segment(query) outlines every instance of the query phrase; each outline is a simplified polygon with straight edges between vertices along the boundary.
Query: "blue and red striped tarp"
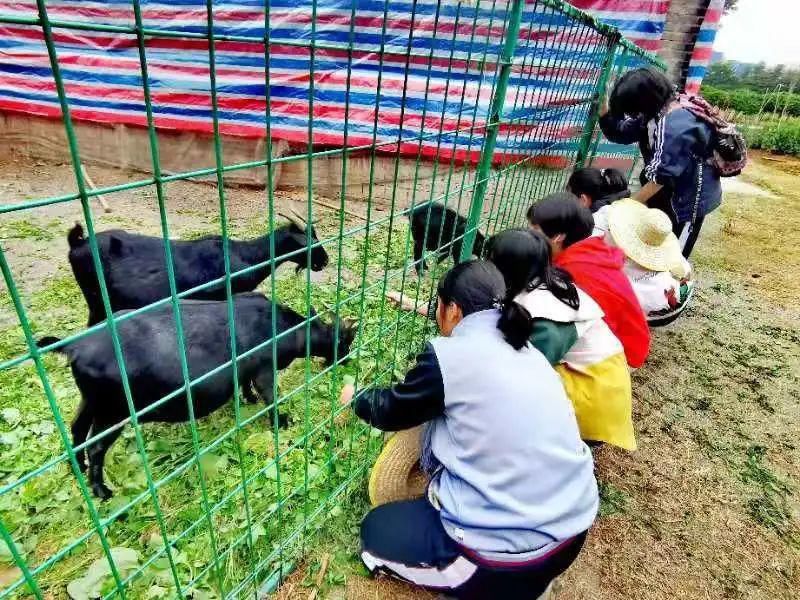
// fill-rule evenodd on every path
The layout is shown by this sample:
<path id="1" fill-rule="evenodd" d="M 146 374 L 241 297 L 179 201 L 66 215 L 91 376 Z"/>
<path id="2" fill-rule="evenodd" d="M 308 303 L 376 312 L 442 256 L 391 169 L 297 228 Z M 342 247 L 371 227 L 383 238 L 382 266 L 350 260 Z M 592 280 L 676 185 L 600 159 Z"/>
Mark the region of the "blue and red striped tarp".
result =
<path id="1" fill-rule="evenodd" d="M 713 47 L 720 21 L 724 12 L 724 0 L 711 0 L 699 32 L 690 61 L 687 79 L 685 86 L 685 92 L 692 94 L 698 94 L 704 77 L 712 58 Z"/>
<path id="2" fill-rule="evenodd" d="M 424 0 L 270 0 L 268 10 L 263 0 L 215 0 L 213 14 L 215 42 L 220 131 L 228 135 L 282 139 L 294 143 L 331 146 L 382 144 L 381 149 L 444 159 L 477 160 L 483 140 L 509 1 L 482 0 L 478 3 Z M 498 158 L 537 154 L 570 156 L 575 150 L 606 48 L 603 38 L 591 28 L 531 0 L 525 8 L 504 115 L 511 122 L 501 128 L 497 144 Z M 51 0 L 46 3 L 73 120 L 145 125 L 145 107 L 131 0 Z M 158 128 L 211 133 L 212 125 L 206 0 L 141 0 L 155 122 Z M 0 110 L 60 118 L 60 107 L 40 26 L 0 23 Z M 669 0 L 575 0 L 571 3 L 622 29 L 623 34 L 648 49 L 658 49 Z M 0 15 L 21 19 L 38 17 L 34 0 L 0 0 Z M 79 24 L 102 24 L 108 31 L 83 30 Z M 270 41 L 267 61 L 265 35 Z"/>

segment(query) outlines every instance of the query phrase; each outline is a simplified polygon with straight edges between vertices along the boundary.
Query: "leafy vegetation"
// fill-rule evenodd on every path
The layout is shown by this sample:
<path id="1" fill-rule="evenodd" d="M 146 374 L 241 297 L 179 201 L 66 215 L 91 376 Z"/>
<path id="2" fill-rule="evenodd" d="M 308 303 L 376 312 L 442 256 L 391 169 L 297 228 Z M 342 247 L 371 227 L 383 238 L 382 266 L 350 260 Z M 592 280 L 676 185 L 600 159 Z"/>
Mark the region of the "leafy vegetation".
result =
<path id="1" fill-rule="evenodd" d="M 702 93 L 711 102 L 727 110 L 733 110 L 746 115 L 752 115 L 766 113 L 776 113 L 788 116 L 800 116 L 800 92 L 800 75 L 800 71 L 780 65 L 770 68 L 763 64 L 747 65 L 723 61 L 711 65 L 704 79 Z"/>
<path id="2" fill-rule="evenodd" d="M 778 154 L 800 156 L 800 118 L 793 118 L 785 120 L 771 119 L 745 121 L 742 125 L 741 129 L 747 140 L 749 147 L 755 149 L 760 149 Z"/>
<path id="3" fill-rule="evenodd" d="M 288 428 L 278 431 L 270 425 L 269 412 L 261 405 L 240 405 L 240 427 L 232 404 L 196 423 L 202 454 L 197 462 L 189 425 L 147 424 L 142 429 L 147 459 L 156 484 L 159 512 L 154 507 L 134 433 L 129 425 L 110 453 L 105 471 L 116 495 L 106 504 L 92 500 L 109 543 L 125 565 L 119 576 L 130 579 L 130 597 L 175 597 L 174 568 L 184 592 L 195 598 L 214 597 L 246 580 L 252 589 L 277 569 L 296 558 L 314 532 L 328 525 L 346 491 L 363 490 L 363 477 L 380 446 L 380 433 L 359 422 L 335 401 L 344 375 L 380 385 L 401 374 L 431 325 L 420 315 L 399 312 L 383 298 L 384 272 L 388 271 L 387 287 L 399 290 L 404 279 L 406 293 L 428 296 L 433 280 L 403 274 L 409 252 L 407 220 L 402 219 L 390 230 L 386 225 L 344 239 L 340 261 L 335 240 L 328 249 L 333 258 L 328 277 L 307 287 L 306 274 L 280 269 L 275 284 L 275 297 L 303 314 L 312 305 L 328 322 L 338 302 L 340 315 L 358 321 L 359 336 L 352 350 L 357 359 L 326 371 L 321 363 L 297 361 L 279 376 L 280 410 L 291 418 Z M 0 372 L 0 513 L 18 548 L 32 568 L 55 556 L 54 560 L 36 576 L 41 589 L 49 594 L 62 595 L 68 581 L 72 598 L 86 598 L 114 590 L 114 580 L 104 558 L 99 537 L 68 461 L 44 391 L 33 365 L 28 361 Z M 81 330 L 85 321 L 85 305 L 67 265 L 42 288 L 22 297 L 36 335 L 65 335 Z M 63 358 L 48 353 L 43 359 L 61 418 L 68 424 L 80 397 Z M 0 330 L 0 361 L 23 355 L 27 349 L 17 326 Z M 316 226 L 326 239 L 338 232 L 334 220 Z M 0 569 L 13 568 L 9 548 L 0 548 Z M 210 521 L 200 497 L 201 472 L 207 490 Z M 159 523 L 161 517 L 171 544 L 167 553 Z M 272 295 L 270 279 L 261 286 L 267 295 Z M 334 273 L 341 262 L 341 283 Z M 14 594 L 26 595 L 24 583 Z M 1 310 L 7 314 L 11 308 L 4 302 Z"/>
<path id="4" fill-rule="evenodd" d="M 800 94 L 781 92 L 767 94 L 745 89 L 726 90 L 708 85 L 704 85 L 702 89 L 703 96 L 711 103 L 725 110 L 735 111 L 745 115 L 755 115 L 765 113 L 776 113 L 780 114 L 784 112 L 788 116 L 800 116 Z"/>

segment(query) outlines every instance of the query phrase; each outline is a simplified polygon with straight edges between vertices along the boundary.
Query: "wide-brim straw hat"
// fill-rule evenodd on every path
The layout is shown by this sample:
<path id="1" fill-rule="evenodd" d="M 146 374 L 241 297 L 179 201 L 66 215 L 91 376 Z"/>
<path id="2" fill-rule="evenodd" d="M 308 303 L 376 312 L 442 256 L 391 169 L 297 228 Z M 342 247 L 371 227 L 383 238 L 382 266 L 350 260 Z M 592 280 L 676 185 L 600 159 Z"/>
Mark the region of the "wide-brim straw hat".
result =
<path id="1" fill-rule="evenodd" d="M 609 231 L 615 244 L 622 249 L 627 257 L 648 270 L 659 271 L 682 272 L 685 267 L 679 241 L 673 232 L 670 218 L 662 210 L 649 208 L 634 200 L 620 200 L 609 206 Z"/>
<path id="2" fill-rule="evenodd" d="M 398 432 L 388 440 L 373 467 L 370 475 L 368 489 L 369 497 L 373 507 L 391 502 L 415 499 L 423 496 L 428 481 L 420 466 L 422 426 Z"/>

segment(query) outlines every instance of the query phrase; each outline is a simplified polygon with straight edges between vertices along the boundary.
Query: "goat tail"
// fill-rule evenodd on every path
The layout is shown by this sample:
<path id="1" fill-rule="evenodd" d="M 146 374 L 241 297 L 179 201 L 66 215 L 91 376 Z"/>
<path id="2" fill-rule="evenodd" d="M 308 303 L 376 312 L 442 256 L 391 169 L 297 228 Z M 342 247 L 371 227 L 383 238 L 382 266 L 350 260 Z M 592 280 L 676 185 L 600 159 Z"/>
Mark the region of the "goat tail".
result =
<path id="1" fill-rule="evenodd" d="M 36 344 L 38 348 L 42 348 L 59 342 L 62 340 L 58 337 L 52 336 L 46 336 L 37 340 Z M 63 353 L 65 351 L 64 347 L 58 347 L 54 351 Z"/>
<path id="2" fill-rule="evenodd" d="M 84 236 L 84 231 L 82 226 L 80 223 L 76 223 L 74 227 L 70 229 L 67 236 L 67 240 L 70 248 L 73 249 L 84 244 L 86 240 Z"/>

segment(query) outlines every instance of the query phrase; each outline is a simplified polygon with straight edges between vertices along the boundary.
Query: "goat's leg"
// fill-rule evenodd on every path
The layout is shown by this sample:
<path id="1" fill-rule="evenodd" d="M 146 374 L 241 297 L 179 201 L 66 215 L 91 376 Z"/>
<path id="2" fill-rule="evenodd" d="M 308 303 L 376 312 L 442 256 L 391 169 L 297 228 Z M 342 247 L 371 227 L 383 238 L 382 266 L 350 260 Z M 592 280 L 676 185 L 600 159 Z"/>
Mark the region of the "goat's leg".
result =
<path id="1" fill-rule="evenodd" d="M 89 464 L 88 476 L 91 489 L 94 495 L 102 500 L 106 500 L 114 494 L 104 483 L 104 476 L 103 472 L 106 453 L 120 435 L 122 428 L 120 427 L 94 443 L 88 450 Z M 95 418 L 93 425 L 93 430 L 95 434 L 100 433 L 105 430 L 114 425 L 122 419 L 114 421 L 106 419 L 99 419 Z"/>
<path id="2" fill-rule="evenodd" d="M 413 250 L 414 256 L 414 267 L 418 276 L 422 273 L 421 272 L 427 269 L 427 265 L 426 265 L 424 260 L 421 260 L 423 256 L 425 247 L 425 243 L 423 239 L 414 238 L 414 246 Z"/>
<path id="3" fill-rule="evenodd" d="M 273 406 L 274 402 L 273 387 L 273 374 L 271 366 L 264 368 L 257 374 L 253 380 L 256 390 L 263 400 L 266 405 L 273 408 L 270 412 L 270 420 L 274 425 L 273 417 L 277 415 L 278 426 L 282 428 L 288 426 L 288 417 L 279 413 L 277 406 Z"/>
<path id="4" fill-rule="evenodd" d="M 84 443 L 88 437 L 91 427 L 93 419 L 93 415 L 85 399 L 82 399 L 71 426 L 72 440 L 73 447 L 76 447 Z M 86 450 L 82 449 L 75 452 L 78 468 L 82 471 L 86 471 Z"/>

